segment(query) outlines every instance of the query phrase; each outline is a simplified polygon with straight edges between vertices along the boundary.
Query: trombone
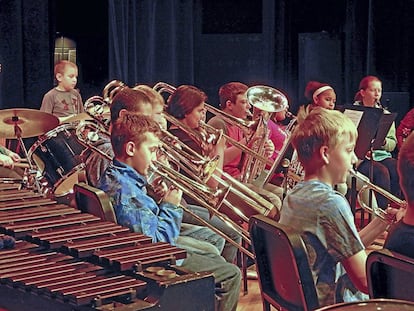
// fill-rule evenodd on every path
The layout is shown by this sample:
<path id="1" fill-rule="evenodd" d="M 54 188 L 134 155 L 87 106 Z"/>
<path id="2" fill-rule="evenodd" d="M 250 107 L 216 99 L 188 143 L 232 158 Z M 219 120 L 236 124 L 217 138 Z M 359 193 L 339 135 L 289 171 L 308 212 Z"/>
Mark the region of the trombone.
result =
<path id="1" fill-rule="evenodd" d="M 370 182 L 369 178 L 355 170 L 352 169 L 348 172 L 354 177 L 360 180 L 364 184 L 359 191 L 357 195 L 358 202 L 362 208 L 371 214 L 378 217 L 383 221 L 387 223 L 392 224 L 395 220 L 395 215 L 390 215 L 384 210 L 375 206 L 371 208 L 371 207 L 366 204 L 365 203 L 362 198 L 365 191 L 370 190 L 374 191 L 383 196 L 392 202 L 396 203 L 400 208 L 406 208 L 407 206 L 406 201 L 400 199 L 387 191 L 376 185 Z"/>
<path id="2" fill-rule="evenodd" d="M 259 160 L 271 165 L 273 162 L 267 158 L 263 156 L 242 144 L 236 140 L 223 133 L 219 130 L 203 122 L 200 123 L 200 128 L 211 135 L 222 136 L 233 145 L 240 149 L 244 152 Z M 214 114 L 219 115 L 228 123 L 239 127 L 245 130 L 252 132 L 258 124 L 258 121 L 253 121 L 245 120 L 235 117 L 224 112 L 206 103 L 205 106 L 206 110 Z M 173 124 L 181 128 L 197 142 L 201 144 L 200 145 L 204 150 L 203 145 L 206 143 L 202 136 L 200 140 L 200 133 L 191 129 L 180 121 L 174 117 L 166 113 L 164 113 L 167 120 Z M 160 93 L 165 92 L 172 95 L 176 89 L 176 88 L 167 83 L 159 82 L 154 85 L 153 89 Z"/>
<path id="3" fill-rule="evenodd" d="M 213 173 L 212 176 L 215 180 L 224 185 L 231 185 L 230 191 L 244 200 L 251 208 L 264 215 L 269 215 L 274 208 L 273 204 L 268 201 L 264 198 L 253 191 L 241 182 L 222 170 L 223 169 L 216 168 L 217 172 L 223 176 L 226 180 L 217 176 Z M 204 137 L 207 137 L 190 128 L 175 118 L 167 114 L 165 114 L 166 119 L 182 129 L 196 141 L 205 151 L 210 144 L 215 144 L 218 139 L 213 142 L 206 142 Z M 226 205 L 245 222 L 249 222 L 249 218 L 245 215 L 239 209 L 228 202 Z M 184 147 L 189 151 L 190 149 L 192 154 L 202 160 L 204 157 L 184 144 L 184 142 L 180 145 Z M 222 131 L 211 127 L 213 130 L 213 137 L 219 137 L 222 135 L 215 136 L 214 133 L 222 133 Z M 269 159 L 265 158 L 263 159 L 267 160 Z M 223 134 L 224 137 L 227 137 Z"/>
<path id="4" fill-rule="evenodd" d="M 152 167 L 152 171 L 156 174 L 160 176 L 187 195 L 198 202 L 201 206 L 206 208 L 213 214 L 228 225 L 234 230 L 249 244 L 251 244 L 250 235 L 248 231 L 228 217 L 227 215 L 219 211 L 219 207 L 226 202 L 226 197 L 231 187 L 225 187 L 215 190 L 210 189 L 208 186 L 201 185 L 183 175 L 164 164 L 158 161 Z M 186 211 L 206 226 L 211 229 L 248 256 L 254 258 L 253 253 L 233 240 L 227 235 L 216 228 L 196 214 L 184 206 L 180 205 L 181 208 Z"/>
<path id="5" fill-rule="evenodd" d="M 215 128 L 202 122 L 199 127 L 203 130 L 201 133 L 189 127 L 179 120 L 172 116 L 166 113 L 164 113 L 166 119 L 171 123 L 180 128 L 196 141 L 205 153 L 212 144 L 216 144 L 222 136 L 248 154 L 270 165 L 274 163 L 267 158 L 253 151 L 249 148 L 241 144 L 237 141 L 226 135 L 222 131 Z M 258 213 L 269 215 L 274 208 L 273 204 L 268 201 L 264 198 L 253 191 L 241 182 L 220 169 L 216 169 L 226 180 L 213 174 L 213 178 L 220 183 L 226 185 L 230 184 L 232 186 L 230 191 L 241 198 L 253 209 Z M 174 93 L 176 88 L 164 82 L 159 82 L 152 88 L 159 92 L 166 92 L 170 94 Z M 249 222 L 249 218 L 237 208 L 228 203 L 228 207 L 245 222 Z M 227 114 L 220 111 L 227 118 L 237 124 L 246 125 L 245 121 Z M 216 138 L 209 141 L 205 138 L 210 136 Z M 249 123 L 249 127 L 256 123 L 256 121 L 252 121 L 255 123 Z M 197 152 L 193 151 L 198 156 L 202 158 Z M 205 105 L 208 110 L 210 105 Z"/>
<path id="6" fill-rule="evenodd" d="M 248 231 L 219 210 L 222 204 L 231 205 L 226 198 L 230 190 L 231 184 L 226 184 L 221 188 L 215 190 L 205 185 L 201 182 L 197 182 L 183 175 L 159 161 L 152 167 L 153 172 L 164 178 L 191 198 L 199 203 L 202 207 L 207 208 L 211 215 L 215 215 L 224 222 L 236 231 L 247 243 L 251 243 Z M 104 129 L 102 125 L 91 121 L 86 120 L 80 122 L 76 129 L 76 134 L 79 141 L 84 145 L 109 160 L 113 160 L 108 154 L 94 146 L 94 142 L 98 140 L 101 135 L 110 136 L 109 132 Z M 224 233 L 219 230 L 190 210 L 184 206 L 180 206 L 186 211 L 202 223 L 220 235 L 247 255 L 254 258 L 251 252 L 237 243 Z M 198 170 L 206 169 L 211 175 L 214 170 L 210 168 L 204 168 L 210 165 L 214 167 L 215 163 L 209 163 L 209 158 L 204 158 L 197 153 L 196 157 L 193 155 L 188 163 L 189 168 L 192 168 L 191 175 L 195 175 Z M 182 160 L 189 157 L 182 150 L 176 153 L 177 157 Z M 170 146 L 176 146 L 173 144 L 169 144 L 164 142 L 161 151 L 168 149 L 171 150 Z M 198 158 L 201 162 L 196 162 Z M 191 154 L 196 153 L 193 150 Z M 173 138 L 173 135 L 169 133 Z"/>
<path id="7" fill-rule="evenodd" d="M 212 175 L 217 167 L 219 159 L 218 154 L 215 158 L 203 157 L 199 157 L 198 153 L 195 154 L 194 150 L 193 150 L 183 143 L 176 137 L 172 134 L 166 130 L 161 129 L 164 136 L 161 140 L 162 140 L 163 144 L 162 148 L 165 152 L 164 153 L 169 159 L 173 163 L 179 168 L 183 169 L 187 175 L 191 176 L 199 182 L 204 183 L 209 180 Z"/>
<path id="8" fill-rule="evenodd" d="M 218 173 L 226 179 L 221 178 L 213 173 L 213 169 L 209 175 L 219 183 L 225 186 L 230 186 L 230 191 L 241 198 L 253 209 L 259 213 L 268 216 L 274 208 L 273 204 L 268 201 L 264 198 L 253 191 L 241 182 L 219 168 L 215 167 Z M 177 142 L 183 150 L 186 150 L 187 155 L 191 154 L 191 157 L 183 156 L 182 152 L 176 153 L 178 160 L 187 163 L 189 158 L 194 159 L 194 162 L 199 161 L 205 162 L 207 158 L 192 149 L 182 142 L 177 138 L 167 131 L 169 135 L 175 138 Z M 205 142 L 198 132 L 190 128 L 175 118 L 166 114 L 167 120 L 175 122 L 176 125 L 182 128 L 185 132 L 190 131 L 191 135 L 195 135 L 196 139 L 196 142 L 200 142 L 203 146 L 207 146 Z M 231 204 L 230 202 L 226 201 L 225 205 L 233 212 L 245 222 L 249 222 L 249 218 L 239 209 Z M 189 175 L 190 175 L 199 181 L 199 177 L 194 175 L 194 167 Z M 170 150 L 175 144 L 167 144 L 166 148 Z M 217 131 L 219 130 L 215 129 L 213 130 Z"/>

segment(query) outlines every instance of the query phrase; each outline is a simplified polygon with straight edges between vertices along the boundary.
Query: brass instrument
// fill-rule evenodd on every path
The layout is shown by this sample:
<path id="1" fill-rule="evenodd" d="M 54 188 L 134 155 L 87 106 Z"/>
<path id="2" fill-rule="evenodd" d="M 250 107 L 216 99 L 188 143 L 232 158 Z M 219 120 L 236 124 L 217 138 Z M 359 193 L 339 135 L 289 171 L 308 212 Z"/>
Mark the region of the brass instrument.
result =
<path id="1" fill-rule="evenodd" d="M 264 198 L 253 191 L 241 182 L 217 167 L 218 157 L 211 159 L 202 155 L 201 155 L 183 143 L 174 136 L 168 132 L 163 134 L 175 139 L 180 148 L 170 143 L 166 143 L 163 148 L 169 151 L 167 154 L 170 158 L 175 157 L 173 161 L 178 161 L 185 164 L 185 166 L 179 165 L 186 173 L 194 178 L 194 179 L 204 183 L 209 179 L 209 176 L 215 179 L 220 184 L 225 187 L 230 187 L 230 191 L 239 197 L 254 210 L 258 213 L 269 216 L 274 208 L 273 204 L 268 201 Z M 249 222 L 249 218 L 238 208 L 232 205 L 230 202 L 226 201 L 225 204 L 232 212 L 245 222 Z M 200 176 L 196 175 L 203 170 L 209 171 L 203 176 L 203 180 L 200 180 Z M 215 170 L 226 180 L 213 174 Z M 201 167 L 197 167 L 198 163 L 202 164 Z M 210 161 L 210 165 L 207 165 L 208 161 Z"/>
<path id="2" fill-rule="evenodd" d="M 201 131 L 195 130 L 191 128 L 185 124 L 174 117 L 166 113 L 163 114 L 167 121 L 183 129 L 200 147 L 204 150 L 207 155 L 211 147 L 217 144 L 224 135 L 221 130 L 215 130 L 213 131 L 207 128 Z"/>
<path id="3" fill-rule="evenodd" d="M 197 201 L 200 205 L 209 210 L 210 214 L 215 215 L 240 234 L 243 239 L 248 243 L 250 243 L 248 231 L 224 214 L 219 209 L 222 204 L 232 205 L 225 199 L 230 189 L 230 185 L 226 184 L 221 188 L 214 190 L 204 185 L 204 182 L 197 182 L 183 175 L 159 161 L 152 166 L 152 171 L 165 179 L 193 199 Z M 161 151 L 166 150 L 170 151 L 175 148 L 174 154 L 180 162 L 185 162 L 184 159 L 189 160 L 186 164 L 191 171 L 190 175 L 195 176 L 203 170 L 208 171 L 207 175 L 211 176 L 214 169 L 210 168 L 209 165 L 215 168 L 216 163 L 214 158 L 209 164 L 209 159 L 203 157 L 188 147 L 186 148 L 192 151 L 185 151 L 175 147 L 172 147 L 176 145 L 164 141 Z M 94 144 L 100 136 L 110 136 L 109 132 L 104 129 L 101 124 L 86 120 L 79 123 L 76 130 L 76 134 L 80 142 L 92 150 L 109 160 L 113 159 L 103 151 L 95 147 Z M 189 214 L 231 243 L 249 256 L 254 256 L 250 251 L 242 247 L 225 234 L 185 207 L 181 207 L 189 213 Z M 171 159 L 169 151 L 164 153 Z M 175 138 L 171 133 L 166 134 Z"/>
<path id="4" fill-rule="evenodd" d="M 216 171 L 227 180 L 225 180 L 213 174 L 212 177 L 219 183 L 223 185 L 231 185 L 230 191 L 241 198 L 256 213 L 266 215 L 270 215 L 275 208 L 273 204 L 230 175 L 220 169 Z M 211 146 L 211 141 L 206 141 L 206 135 L 200 134 L 200 132 L 190 128 L 182 122 L 170 115 L 165 113 L 165 116 L 168 121 L 180 128 L 196 141 L 201 146 L 203 150 L 207 150 L 207 147 Z M 214 137 L 224 137 L 232 143 L 248 153 L 267 163 L 272 164 L 270 160 L 252 151 L 252 150 L 233 139 L 222 133 L 223 132 L 202 122 L 199 127 Z M 248 222 L 249 218 L 238 208 L 228 202 L 227 207 L 244 222 Z M 166 83 L 160 82 L 155 85 L 154 89 L 159 91 L 160 90 L 170 93 L 174 92 L 176 88 Z M 213 143 L 214 145 L 219 139 L 215 139 Z M 194 151 L 198 156 L 203 157 Z"/>
<path id="5" fill-rule="evenodd" d="M 239 197 L 254 210 L 258 213 L 265 215 L 269 215 L 274 207 L 272 203 L 271 203 L 261 196 L 253 191 L 241 182 L 219 168 L 214 169 L 222 176 L 226 179 L 225 180 L 211 172 L 210 176 L 216 180 L 220 184 L 227 187 L 230 186 L 230 191 Z M 186 150 L 186 155 L 182 156 L 181 152 L 176 153 L 177 159 L 185 163 L 190 158 L 195 160 L 192 162 L 201 161 L 205 161 L 206 157 L 198 153 L 190 148 L 185 144 L 177 140 L 181 147 Z M 225 204 L 234 214 L 241 218 L 244 222 L 248 222 L 249 218 L 238 208 L 232 205 L 230 202 L 226 201 Z M 182 130 L 186 131 L 187 127 L 183 124 Z M 196 179 L 198 179 L 193 173 L 189 173 Z M 166 144 L 170 147 L 175 146 L 171 144 Z M 196 171 L 193 167 L 191 171 L 195 172 Z M 181 122 L 176 125 L 181 126 Z M 174 118 L 175 121 L 179 121 Z M 190 157 L 187 155 L 191 154 Z M 173 118 L 169 116 L 167 117 Z"/>
<path id="6" fill-rule="evenodd" d="M 117 80 L 112 80 L 104 87 L 103 92 L 103 100 L 107 101 L 110 105 L 115 95 L 121 90 L 125 87 L 127 87 L 127 86 L 124 82 Z"/>
<path id="7" fill-rule="evenodd" d="M 277 157 L 274 161 L 271 166 L 269 170 L 263 170 L 253 182 L 254 185 L 258 187 L 262 187 L 269 182 L 276 168 L 285 160 L 290 161 L 284 157 L 287 150 L 290 145 L 292 138 L 292 133 L 295 126 L 297 122 L 297 117 L 288 111 L 286 114 L 286 117 L 291 119 L 288 124 L 284 130 L 286 134 L 287 139 L 285 139 Z"/>
<path id="8" fill-rule="evenodd" d="M 98 122 L 108 129 L 109 128 L 110 118 L 110 105 L 108 101 L 104 100 L 104 98 L 100 96 L 92 96 L 85 101 L 84 108 L 85 112 Z"/>
<path id="9" fill-rule="evenodd" d="M 219 155 L 213 158 L 205 157 L 201 157 L 193 150 L 183 143 L 176 137 L 166 130 L 162 130 L 163 135 L 162 140 L 163 144 L 162 149 L 166 150 L 164 153 L 172 163 L 176 164 L 177 169 L 181 169 L 188 175 L 192 177 L 199 182 L 204 184 L 211 177 L 218 165 Z"/>
<path id="10" fill-rule="evenodd" d="M 77 138 L 79 142 L 87 148 L 82 152 L 81 157 L 86 150 L 90 149 L 96 152 L 109 160 L 112 160 L 112 157 L 111 157 L 101 150 L 95 147 L 95 143 L 103 136 L 110 138 L 110 134 L 108 130 L 100 123 L 95 122 L 90 120 L 82 120 L 77 124 L 75 133 Z"/>
<path id="11" fill-rule="evenodd" d="M 257 121 L 257 127 L 250 140 L 254 140 L 251 149 L 262 156 L 264 156 L 265 145 L 269 137 L 268 120 L 270 119 L 271 113 L 282 111 L 288 109 L 288 101 L 286 97 L 283 93 L 276 89 L 266 86 L 258 85 L 260 86 L 254 86 L 249 88 L 246 93 L 247 98 L 250 105 L 256 108 L 256 113 L 253 114 Z M 241 171 L 242 181 L 247 183 L 251 183 L 259 176 L 260 172 L 264 171 L 266 162 L 258 160 L 258 159 L 250 155 L 246 155 L 243 160 Z"/>
<path id="12" fill-rule="evenodd" d="M 401 208 L 406 209 L 407 205 L 406 201 L 400 199 L 387 191 L 376 185 L 370 182 L 369 178 L 359 172 L 352 169 L 350 170 L 350 174 L 364 183 L 364 184 L 359 191 L 357 197 L 359 203 L 362 208 L 371 214 L 378 217 L 383 221 L 389 223 L 393 223 L 395 220 L 395 215 L 389 215 L 386 211 L 374 206 L 372 208 L 365 203 L 362 198 L 363 193 L 368 190 L 374 191 L 385 197 L 389 200 L 397 204 Z"/>
<path id="13" fill-rule="evenodd" d="M 166 165 L 160 162 L 157 162 L 152 165 L 152 173 L 160 176 L 187 195 L 198 202 L 203 207 L 223 221 L 239 234 L 248 244 L 251 244 L 250 236 L 248 231 L 228 217 L 226 214 L 222 213 L 219 209 L 222 204 L 229 204 L 226 201 L 226 197 L 231 187 L 225 187 L 215 190 L 212 189 L 207 186 L 201 185 L 170 168 Z M 254 258 L 253 253 L 233 240 L 228 236 L 219 230 L 184 206 L 180 205 L 183 209 L 203 224 L 211 229 L 248 256 Z"/>
<path id="14" fill-rule="evenodd" d="M 271 165 L 273 162 L 267 158 L 251 150 L 251 149 L 240 143 L 236 140 L 223 133 L 219 130 L 201 121 L 199 125 L 201 130 L 207 133 L 213 137 L 223 136 L 230 143 L 250 155 L 267 164 Z M 205 104 L 205 108 L 210 112 L 217 115 L 220 115 L 227 123 L 238 126 L 245 130 L 252 131 L 257 125 L 257 121 L 250 121 L 241 119 L 228 114 L 210 105 Z M 197 142 L 199 143 L 202 148 L 208 150 L 208 146 L 204 143 L 209 140 L 206 140 L 201 136 L 207 134 L 202 134 L 198 131 L 193 130 L 172 116 L 165 113 L 164 115 L 169 122 L 181 128 Z M 172 94 L 176 89 L 175 87 L 163 82 L 159 82 L 154 85 L 153 89 L 159 92 L 165 92 Z M 217 142 L 219 139 L 215 139 Z"/>

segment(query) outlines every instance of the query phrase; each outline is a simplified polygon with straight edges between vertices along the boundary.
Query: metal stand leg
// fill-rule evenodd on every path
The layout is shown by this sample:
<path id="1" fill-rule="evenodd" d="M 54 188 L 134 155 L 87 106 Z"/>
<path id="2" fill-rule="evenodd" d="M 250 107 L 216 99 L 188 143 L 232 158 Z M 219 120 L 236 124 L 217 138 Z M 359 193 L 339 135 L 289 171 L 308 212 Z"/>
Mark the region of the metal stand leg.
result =
<path id="1" fill-rule="evenodd" d="M 33 175 L 36 171 L 34 166 L 30 159 L 29 159 L 27 150 L 21 137 L 20 135 L 18 138 L 18 140 L 21 146 L 25 156 L 27 159 L 29 167 L 29 171 L 27 173 L 25 170 L 25 174 L 29 175 L 27 176 L 25 176 L 24 179 L 25 181 L 25 177 L 27 179 L 26 183 L 30 183 L 31 177 L 30 179 L 30 175 Z M 41 186 L 39 182 L 36 177 L 37 176 L 33 176 L 33 180 L 35 191 L 38 191 L 40 194 L 41 192 Z"/>

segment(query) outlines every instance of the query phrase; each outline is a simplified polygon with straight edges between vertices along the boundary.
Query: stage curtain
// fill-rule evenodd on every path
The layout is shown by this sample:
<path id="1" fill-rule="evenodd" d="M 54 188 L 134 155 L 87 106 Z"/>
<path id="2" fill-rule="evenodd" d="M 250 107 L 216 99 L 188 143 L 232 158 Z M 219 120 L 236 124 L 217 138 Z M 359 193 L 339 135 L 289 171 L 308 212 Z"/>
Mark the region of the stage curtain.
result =
<path id="1" fill-rule="evenodd" d="M 42 97 L 45 92 L 53 86 L 53 73 L 51 70 L 51 44 L 49 26 L 49 1 L 37 0 L 26 1 L 22 0 L 2 0 L 0 3 L 0 61 L 1 65 L 0 80 L 0 109 L 16 107 L 39 109 Z"/>
<path id="2" fill-rule="evenodd" d="M 138 83 L 154 84 L 159 81 L 167 82 L 172 84 L 193 83 L 194 79 L 194 45 L 193 41 L 194 9 L 193 0 L 171 0 L 167 1 L 149 0 L 133 0 L 123 1 L 109 0 L 109 77 L 120 80 L 132 86 Z"/>

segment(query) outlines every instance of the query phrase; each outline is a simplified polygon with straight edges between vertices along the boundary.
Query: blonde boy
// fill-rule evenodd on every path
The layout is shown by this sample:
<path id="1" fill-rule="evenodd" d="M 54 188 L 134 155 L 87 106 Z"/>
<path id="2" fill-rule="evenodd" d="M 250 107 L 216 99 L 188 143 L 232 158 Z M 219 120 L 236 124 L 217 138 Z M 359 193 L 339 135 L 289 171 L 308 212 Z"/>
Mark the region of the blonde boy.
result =
<path id="1" fill-rule="evenodd" d="M 354 152 L 357 135 L 357 129 L 349 118 L 340 112 L 316 107 L 296 128 L 293 134 L 292 142 L 305 171 L 304 180 L 298 183 L 288 194 L 283 203 L 280 222 L 301 231 L 309 252 L 309 257 L 320 304 L 322 307 L 342 300 L 346 301 L 367 299 L 367 295 L 361 294 L 368 292 L 365 270 L 366 253 L 364 245 L 369 245 L 377 235 L 385 230 L 386 224 L 382 223 L 379 219 L 375 219 L 358 234 L 351 209 L 348 202 L 343 195 L 333 190 L 333 185 L 345 182 L 349 171 L 358 160 Z M 346 290 L 337 291 L 337 281 L 342 275 L 343 285 Z M 365 232 L 370 232 L 369 237 Z M 340 298 L 335 300 L 335 295 Z"/>
<path id="2" fill-rule="evenodd" d="M 77 83 L 78 71 L 77 65 L 67 60 L 62 60 L 56 64 L 54 70 L 55 78 L 57 82 L 57 86 L 52 89 L 44 95 L 40 110 L 57 116 L 61 122 L 64 122 L 71 117 L 84 111 L 81 95 L 75 88 Z"/>

